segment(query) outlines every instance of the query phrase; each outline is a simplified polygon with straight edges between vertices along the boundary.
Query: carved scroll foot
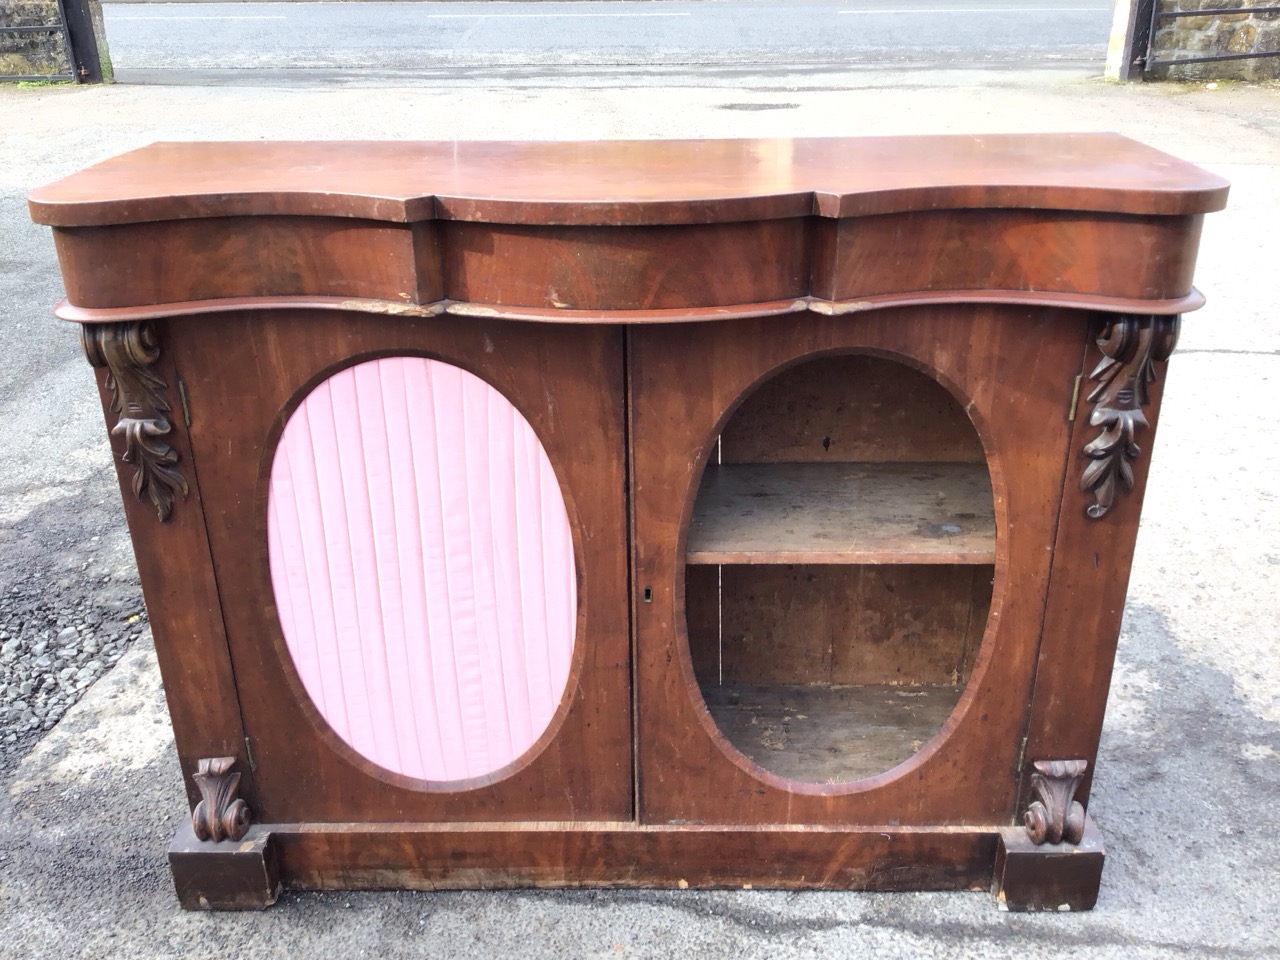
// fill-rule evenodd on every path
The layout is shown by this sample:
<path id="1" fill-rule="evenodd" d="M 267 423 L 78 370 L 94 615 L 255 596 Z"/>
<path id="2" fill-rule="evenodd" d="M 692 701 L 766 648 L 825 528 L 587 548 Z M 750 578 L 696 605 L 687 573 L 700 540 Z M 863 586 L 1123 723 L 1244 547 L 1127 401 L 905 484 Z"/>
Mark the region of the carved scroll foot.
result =
<path id="1" fill-rule="evenodd" d="M 124 439 L 125 449 L 121 459 L 135 468 L 132 489 L 139 500 L 150 499 L 162 523 L 170 517 L 175 497 L 188 495 L 188 483 L 176 466 L 180 455 L 164 440 L 172 428 L 166 414 L 171 410 L 163 392 L 168 387 L 152 366 L 159 359 L 159 349 L 153 328 L 146 322 L 81 325 L 81 343 L 90 365 L 108 368 L 106 384 L 112 395 L 112 408 L 120 417 L 110 432 Z"/>
<path id="2" fill-rule="evenodd" d="M 1155 363 L 1167 360 L 1176 346 L 1180 323 L 1179 316 L 1142 316 L 1124 315 L 1110 319 L 1096 342 L 1104 355 L 1090 375 L 1090 380 L 1098 382 L 1086 399 L 1095 405 L 1089 423 L 1102 431 L 1082 449 L 1089 461 L 1082 474 L 1079 484 L 1081 491 L 1092 494 L 1093 501 L 1085 511 L 1090 518 L 1099 519 L 1111 509 L 1119 489 L 1132 490 L 1134 483 L 1133 463 L 1141 453 L 1135 439 L 1138 430 L 1149 426 L 1143 410 L 1149 399 L 1149 386 L 1156 380 Z"/>
<path id="3" fill-rule="evenodd" d="M 1068 842 L 1074 844 L 1079 844 L 1084 829 L 1085 813 L 1083 806 L 1073 798 L 1088 765 L 1085 760 L 1065 761 L 1038 761 L 1033 764 L 1035 771 L 1031 778 L 1031 786 L 1036 798 L 1030 804 L 1024 818 L 1027 835 L 1035 844 Z"/>
<path id="4" fill-rule="evenodd" d="M 233 770 L 235 760 L 231 757 L 200 759 L 197 772 L 192 776 L 203 798 L 192 813 L 192 827 L 196 838 L 202 841 L 241 840 L 249 829 L 251 814 L 247 805 L 236 796 L 241 774 Z"/>

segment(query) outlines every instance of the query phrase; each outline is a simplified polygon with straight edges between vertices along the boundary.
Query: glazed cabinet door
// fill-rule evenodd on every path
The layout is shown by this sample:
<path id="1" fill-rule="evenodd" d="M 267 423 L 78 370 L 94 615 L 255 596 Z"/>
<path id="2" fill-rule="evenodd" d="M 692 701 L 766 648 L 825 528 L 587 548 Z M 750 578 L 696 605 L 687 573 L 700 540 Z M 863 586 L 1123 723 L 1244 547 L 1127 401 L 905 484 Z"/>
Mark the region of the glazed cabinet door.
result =
<path id="1" fill-rule="evenodd" d="M 639 816 L 643 823 L 982 824 L 1011 823 L 1068 450 L 1070 404 L 1084 349 L 1088 317 L 1080 312 L 1022 307 L 939 305 L 862 312 L 634 328 L 630 333 Z"/>
<path id="2" fill-rule="evenodd" d="M 253 775 L 249 805 L 265 823 L 624 820 L 633 818 L 626 559 L 623 332 L 615 328 L 293 310 L 188 318 L 170 350 L 190 414 L 190 439 Z"/>

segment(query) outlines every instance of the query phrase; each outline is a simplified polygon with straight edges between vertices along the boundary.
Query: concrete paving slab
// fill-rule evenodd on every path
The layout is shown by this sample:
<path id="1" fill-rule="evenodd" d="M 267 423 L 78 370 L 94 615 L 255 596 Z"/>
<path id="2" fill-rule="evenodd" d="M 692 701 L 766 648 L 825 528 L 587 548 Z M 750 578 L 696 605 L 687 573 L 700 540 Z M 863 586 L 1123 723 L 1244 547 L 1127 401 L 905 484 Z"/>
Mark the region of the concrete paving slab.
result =
<path id="1" fill-rule="evenodd" d="M 47 314 L 60 286 L 48 234 L 25 223 L 24 191 L 81 166 L 156 139 L 751 136 L 1115 129 L 1220 172 L 1235 182 L 1229 210 L 1209 218 L 1197 277 L 1210 305 L 1186 319 L 1181 347 L 1171 365 L 1091 809 L 1106 838 L 1109 856 L 1098 906 L 1090 915 L 1000 914 L 986 894 L 850 894 L 749 892 L 287 893 L 270 912 L 242 916 L 183 914 L 172 896 L 163 851 L 185 808 L 153 654 L 145 639 L 134 645 L 32 749 L 0 771 L 0 957 L 439 956 L 595 957 L 688 955 L 752 957 L 1276 957 L 1280 796 L 1280 505 L 1280 290 L 1275 281 L 1275 224 L 1280 221 L 1280 88 L 1119 87 L 1058 74 L 862 75 L 829 87 L 777 84 L 742 88 L 578 89 L 510 86 L 501 89 L 176 87 L 0 89 L 0 415 L 9 449 L 0 462 L 0 596 L 55 626 L 78 611 L 105 610 L 102 623 L 128 623 L 136 590 L 99 411 L 73 337 Z"/>

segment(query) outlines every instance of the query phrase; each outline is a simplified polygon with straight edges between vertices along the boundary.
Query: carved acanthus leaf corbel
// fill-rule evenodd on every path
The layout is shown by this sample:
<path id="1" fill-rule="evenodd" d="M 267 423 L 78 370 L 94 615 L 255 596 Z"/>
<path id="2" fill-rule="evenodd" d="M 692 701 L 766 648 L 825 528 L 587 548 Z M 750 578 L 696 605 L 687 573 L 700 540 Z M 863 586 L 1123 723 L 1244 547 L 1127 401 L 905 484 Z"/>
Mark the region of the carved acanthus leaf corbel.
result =
<path id="1" fill-rule="evenodd" d="M 1141 452 L 1135 440 L 1138 429 L 1149 426 L 1142 408 L 1148 401 L 1148 386 L 1157 379 L 1153 363 L 1166 361 L 1176 345 L 1180 322 L 1178 316 L 1146 316 L 1124 315 L 1109 320 L 1097 342 L 1104 356 L 1091 373 L 1090 379 L 1099 382 L 1086 399 L 1095 405 L 1089 424 L 1102 428 L 1101 433 L 1084 447 L 1083 452 L 1089 461 L 1080 478 L 1080 489 L 1093 495 L 1094 502 L 1087 507 L 1087 516 L 1096 519 L 1104 516 L 1113 505 L 1119 485 L 1130 491 L 1134 484 L 1133 462 Z"/>
<path id="2" fill-rule="evenodd" d="M 176 465 L 180 456 L 164 439 L 172 428 L 167 416 L 171 408 L 163 395 L 167 385 L 152 366 L 159 359 L 159 349 L 153 328 L 146 322 L 84 324 L 81 328 L 82 347 L 88 360 L 94 367 L 107 367 L 106 385 L 112 394 L 112 408 L 120 417 L 110 432 L 124 438 L 125 448 L 122 459 L 136 468 L 131 486 L 138 499 L 149 498 L 161 523 L 169 518 L 176 495 L 188 496 L 188 484 Z"/>
<path id="3" fill-rule="evenodd" d="M 201 759 L 193 778 L 202 797 L 192 814 L 193 831 L 200 841 L 241 840 L 250 826 L 251 813 L 245 802 L 236 796 L 241 776 L 239 772 L 233 770 L 235 759 L 231 757 Z"/>
<path id="4" fill-rule="evenodd" d="M 1023 820 L 1030 838 L 1035 844 L 1066 842 L 1079 845 L 1083 835 L 1085 820 L 1085 809 L 1074 797 L 1088 764 L 1085 760 L 1037 761 L 1033 764 L 1035 771 L 1031 777 L 1031 786 L 1036 798 L 1029 805 Z"/>

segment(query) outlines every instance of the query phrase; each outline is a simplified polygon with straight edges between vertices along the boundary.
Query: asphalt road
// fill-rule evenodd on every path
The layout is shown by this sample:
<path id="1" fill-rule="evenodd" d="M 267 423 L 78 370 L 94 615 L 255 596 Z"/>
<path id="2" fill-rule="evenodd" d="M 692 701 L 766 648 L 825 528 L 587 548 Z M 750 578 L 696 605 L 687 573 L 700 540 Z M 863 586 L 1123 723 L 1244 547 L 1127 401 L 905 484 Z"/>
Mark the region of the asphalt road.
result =
<path id="1" fill-rule="evenodd" d="M 807 73 L 883 66 L 1080 67 L 1101 72 L 1112 12 L 1107 0 L 1050 0 L 1046 6 L 1026 0 L 832 0 L 792 3 L 769 0 L 663 0 L 659 2 L 495 2 L 435 2 L 117 3 L 103 5 L 111 52 L 120 79 L 136 82 L 241 81 L 280 71 L 424 78 L 535 77 L 557 86 L 630 76 L 699 77 L 748 73 Z"/>
<path id="2" fill-rule="evenodd" d="M 1278 956 L 1280 753 L 1280 288 L 1274 281 L 1280 204 L 1280 91 L 1263 85 L 1116 85 L 1049 71 L 860 71 L 857 88 L 785 92 L 694 88 L 520 90 L 505 84 L 435 90 L 416 83 L 376 88 L 270 86 L 0 86 L 0 425 L 0 606 L 33 641 L 93 612 L 105 626 L 137 612 L 137 588 L 103 416 L 75 331 L 48 314 L 62 290 L 51 233 L 29 222 L 24 195 L 34 187 L 120 152 L 162 139 L 343 139 L 732 137 L 1115 130 L 1224 174 L 1233 184 L 1229 209 L 1207 217 L 1195 279 L 1210 303 L 1186 317 L 1177 353 L 1160 375 L 1165 390 L 1158 437 L 1140 440 L 1152 466 L 1090 808 L 1108 843 L 1099 907 L 1089 914 L 1001 914 L 985 892 L 899 894 L 743 891 L 292 892 L 266 914 L 212 916 L 178 911 L 165 857 L 166 844 L 188 808 L 152 650 L 141 639 L 33 749 L 0 766 L 0 960 L 294 960 L 304 958 L 579 960 L 690 957 L 699 960 L 922 960 L 1273 960 Z"/>

